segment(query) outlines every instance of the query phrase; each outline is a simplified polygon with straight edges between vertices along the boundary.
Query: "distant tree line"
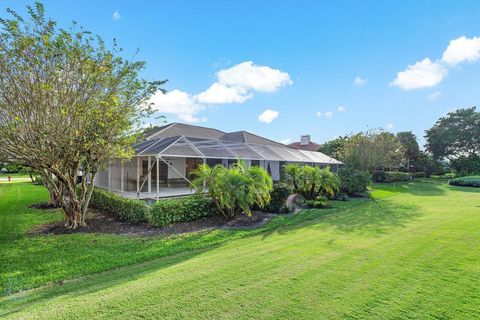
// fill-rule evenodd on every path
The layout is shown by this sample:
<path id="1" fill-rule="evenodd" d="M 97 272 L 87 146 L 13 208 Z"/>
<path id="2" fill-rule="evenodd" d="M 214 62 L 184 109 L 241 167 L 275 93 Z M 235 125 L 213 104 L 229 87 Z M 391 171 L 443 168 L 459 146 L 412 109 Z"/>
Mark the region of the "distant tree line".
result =
<path id="1" fill-rule="evenodd" d="M 331 156 L 358 170 L 371 172 L 384 171 L 424 172 L 428 176 L 435 174 L 442 174 L 448 171 L 461 175 L 480 173 L 480 112 L 476 112 L 476 107 L 455 110 L 439 119 L 432 128 L 426 130 L 425 138 L 426 142 L 424 150 L 420 149 L 416 136 L 410 131 L 399 132 L 395 134 L 379 129 L 347 135 L 334 139 L 323 144 L 318 151 Z"/>

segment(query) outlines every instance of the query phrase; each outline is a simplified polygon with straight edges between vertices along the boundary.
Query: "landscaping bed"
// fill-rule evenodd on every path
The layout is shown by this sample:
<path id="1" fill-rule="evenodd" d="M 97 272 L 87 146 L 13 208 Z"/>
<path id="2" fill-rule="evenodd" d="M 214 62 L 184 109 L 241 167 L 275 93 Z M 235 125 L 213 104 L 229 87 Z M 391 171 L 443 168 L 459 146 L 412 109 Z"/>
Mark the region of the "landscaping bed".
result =
<path id="1" fill-rule="evenodd" d="M 105 211 L 94 209 L 90 211 L 86 220 L 87 226 L 74 229 L 65 229 L 63 222 L 55 222 L 37 226 L 28 232 L 30 236 L 52 234 L 72 234 L 93 233 L 110 234 L 130 236 L 151 236 L 180 234 L 206 230 L 222 228 L 250 228 L 259 227 L 278 214 L 266 213 L 259 211 L 253 211 L 251 217 L 242 215 L 231 219 L 218 215 L 210 216 L 193 221 L 177 222 L 165 227 L 155 227 L 146 223 L 137 224 L 128 221 L 120 220 L 117 216 Z"/>
<path id="2" fill-rule="evenodd" d="M 449 181 L 449 184 L 454 186 L 458 186 L 475 187 L 480 188 L 480 176 L 476 175 L 478 176 L 470 176 L 460 177 L 453 179 Z"/>

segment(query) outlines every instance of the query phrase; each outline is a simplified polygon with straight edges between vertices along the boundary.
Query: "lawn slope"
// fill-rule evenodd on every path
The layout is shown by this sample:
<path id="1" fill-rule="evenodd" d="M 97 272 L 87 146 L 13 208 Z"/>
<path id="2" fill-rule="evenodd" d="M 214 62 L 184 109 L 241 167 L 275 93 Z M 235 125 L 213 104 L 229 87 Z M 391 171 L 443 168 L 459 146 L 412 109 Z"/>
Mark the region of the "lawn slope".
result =
<path id="1" fill-rule="evenodd" d="M 256 231 L 229 232 L 198 236 L 197 240 L 207 236 L 214 240 L 212 245 L 206 245 L 197 250 L 178 250 L 176 254 L 165 254 L 159 259 L 153 254 L 143 262 L 57 284 L 9 295 L 0 300 L 0 315 L 10 318 L 222 318 L 230 319 L 249 318 L 377 318 L 475 318 L 480 312 L 480 210 L 480 192 L 475 189 L 451 187 L 444 184 L 427 182 L 386 185 L 377 188 L 375 201 L 353 201 L 335 204 L 335 210 L 307 210 L 293 217 L 283 217 Z M 117 237 L 98 236 L 105 249 L 89 252 L 92 248 L 87 240 L 83 254 L 100 262 L 98 255 L 108 251 L 107 239 L 116 244 Z M 48 248 L 36 253 L 50 256 L 49 242 L 56 242 L 59 238 L 81 246 L 83 238 L 67 236 L 46 236 L 42 240 Z M 136 240 L 128 237 L 124 244 L 133 242 L 138 250 L 161 250 L 164 239 L 152 239 L 149 248 L 136 244 Z M 19 245 L 26 245 L 32 238 L 22 238 L 18 232 Z M 19 258 L 26 253 L 19 247 L 17 254 L 8 259 Z M 109 246 L 120 256 L 125 253 L 113 244 Z M 14 260 L 10 260 L 15 266 L 10 272 L 21 268 Z M 53 261 L 69 264 L 54 255 Z M 189 239 L 174 239 L 185 245 Z M 84 261 L 72 254 L 69 258 Z M 222 241 L 216 239 L 222 233 Z"/>

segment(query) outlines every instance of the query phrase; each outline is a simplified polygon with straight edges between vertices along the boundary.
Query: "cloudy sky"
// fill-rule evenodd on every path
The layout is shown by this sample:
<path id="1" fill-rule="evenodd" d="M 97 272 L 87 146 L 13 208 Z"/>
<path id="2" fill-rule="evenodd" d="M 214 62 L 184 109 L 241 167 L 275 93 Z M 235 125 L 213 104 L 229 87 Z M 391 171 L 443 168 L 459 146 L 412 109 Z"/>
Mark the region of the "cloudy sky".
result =
<path id="1" fill-rule="evenodd" d="M 130 58 L 138 47 L 141 52 L 135 57 L 148 63 L 142 75 L 149 79 L 169 79 L 166 95 L 156 94 L 152 99 L 159 113 L 166 115 L 168 120 L 199 124 L 228 131 L 246 130 L 283 142 L 298 140 L 301 134 L 311 134 L 314 141 L 322 142 L 347 133 L 381 127 L 394 132 L 412 129 L 419 137 L 441 116 L 453 109 L 477 105 L 480 100 L 480 1 L 371 1 L 159 1 L 59 1 L 49 0 L 45 2 L 47 14 L 58 20 L 64 27 L 73 19 L 110 41 L 114 38 L 125 50 L 125 56 Z M 25 1 L 1 0 L 1 17 L 8 6 L 24 13 Z M 155 123 L 154 118 L 145 121 Z"/>

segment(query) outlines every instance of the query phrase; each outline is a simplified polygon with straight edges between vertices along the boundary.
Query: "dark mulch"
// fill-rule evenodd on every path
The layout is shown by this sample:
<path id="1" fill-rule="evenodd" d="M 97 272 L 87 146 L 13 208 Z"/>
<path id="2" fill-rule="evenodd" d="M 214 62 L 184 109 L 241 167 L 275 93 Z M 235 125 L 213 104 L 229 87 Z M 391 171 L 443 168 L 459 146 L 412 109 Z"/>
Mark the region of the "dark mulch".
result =
<path id="1" fill-rule="evenodd" d="M 234 219 L 230 220 L 222 216 L 214 216 L 193 221 L 176 223 L 170 226 L 161 228 L 153 227 L 148 224 L 134 224 L 126 221 L 122 221 L 112 215 L 102 211 L 96 210 L 92 210 L 86 218 L 87 227 L 80 227 L 76 229 L 66 229 L 62 222 L 56 222 L 39 226 L 29 231 L 29 235 L 62 234 L 97 233 L 133 236 L 145 236 L 168 235 L 178 234 L 222 228 L 254 228 L 262 225 L 276 214 L 271 214 L 257 211 L 253 213 L 252 217 L 242 216 L 235 217 Z"/>
<path id="2" fill-rule="evenodd" d="M 48 202 L 41 202 L 39 203 L 33 204 L 28 207 L 31 208 L 45 210 L 61 208 L 58 206 L 56 206 Z"/>

